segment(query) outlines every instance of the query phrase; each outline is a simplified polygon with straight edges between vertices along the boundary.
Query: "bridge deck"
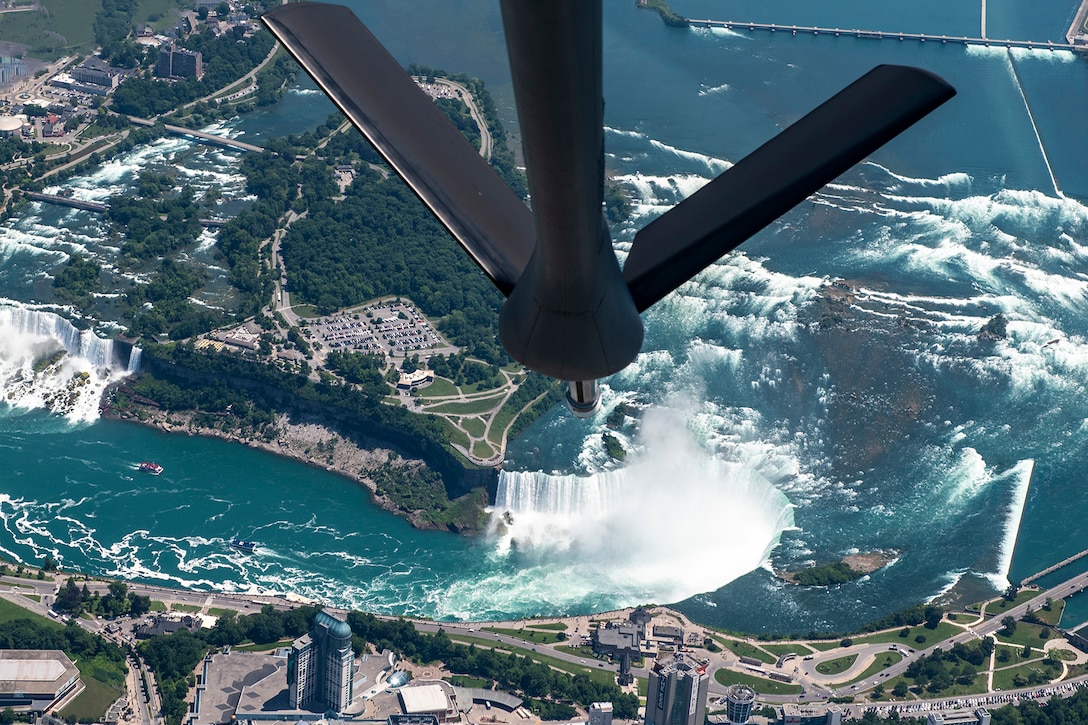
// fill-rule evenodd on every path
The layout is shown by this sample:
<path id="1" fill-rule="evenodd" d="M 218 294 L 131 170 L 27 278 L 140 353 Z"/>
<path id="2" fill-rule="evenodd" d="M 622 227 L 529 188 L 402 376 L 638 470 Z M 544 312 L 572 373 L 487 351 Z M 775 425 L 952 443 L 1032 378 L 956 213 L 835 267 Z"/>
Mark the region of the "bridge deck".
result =
<path id="1" fill-rule="evenodd" d="M 804 26 L 734 21 L 730 20 L 688 19 L 691 26 L 711 28 L 718 27 L 735 30 L 786 32 L 790 34 L 848 36 L 859 38 L 892 40 L 948 43 L 1002 47 L 1016 47 L 1034 49 L 1065 50 L 1088 50 L 1086 46 L 1069 43 L 1062 43 L 1007 39 L 1003 40 L 979 37 L 938 35 L 921 33 L 896 32 L 856 29 L 833 28 L 817 26 Z"/>

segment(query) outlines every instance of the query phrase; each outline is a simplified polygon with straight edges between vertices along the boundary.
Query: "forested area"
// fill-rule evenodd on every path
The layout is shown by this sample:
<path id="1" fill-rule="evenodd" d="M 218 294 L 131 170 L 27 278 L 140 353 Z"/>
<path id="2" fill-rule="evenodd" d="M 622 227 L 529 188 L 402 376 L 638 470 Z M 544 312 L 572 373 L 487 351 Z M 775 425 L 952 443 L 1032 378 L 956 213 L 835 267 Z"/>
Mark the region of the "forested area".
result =
<path id="1" fill-rule="evenodd" d="M 445 422 L 433 416 L 409 412 L 405 407 L 385 405 L 382 401 L 386 390 L 374 391 L 328 381 L 314 382 L 304 375 L 284 372 L 274 366 L 228 353 L 205 354 L 186 344 L 166 346 L 149 345 L 144 351 L 145 362 L 156 358 L 196 374 L 199 379 L 160 380 L 144 375 L 135 390 L 169 409 L 199 409 L 208 413 L 208 426 L 236 432 L 240 426 L 257 424 L 254 434 L 263 436 L 273 434 L 266 427 L 291 398 L 324 406 L 334 413 L 340 411 L 357 416 L 358 420 L 418 442 L 422 450 L 434 446 L 445 451 L 448 438 Z M 240 400 L 247 401 L 245 405 L 235 405 Z"/>
<path id="2" fill-rule="evenodd" d="M 85 584 L 81 587 L 76 584 L 74 578 L 69 578 L 64 586 L 58 592 L 55 600 L 51 607 L 54 611 L 76 617 L 86 613 L 96 616 L 112 618 L 124 615 L 141 616 L 150 610 L 150 598 L 129 591 L 126 583 L 118 581 L 110 582 L 107 593 L 103 596 L 96 592 L 91 592 Z"/>
<path id="3" fill-rule="evenodd" d="M 503 297 L 417 198 L 397 177 L 385 178 L 365 165 L 359 171 L 343 202 L 320 201 L 310 206 L 308 216 L 293 223 L 283 242 L 282 252 L 291 290 L 304 301 L 314 304 L 323 315 L 382 295 L 395 294 L 409 296 L 427 316 L 446 318 L 439 322 L 439 329 L 469 354 L 492 364 L 505 364 L 509 359 L 496 340 L 497 312 Z"/>
<path id="4" fill-rule="evenodd" d="M 116 112 L 142 118 L 148 118 L 172 112 L 184 105 L 214 92 L 243 76 L 257 66 L 273 48 L 274 38 L 265 29 L 245 39 L 233 32 L 218 37 L 208 28 L 204 28 L 185 39 L 179 46 L 202 53 L 203 79 L 178 80 L 170 82 L 153 78 L 150 71 L 127 80 L 113 93 L 112 107 Z M 267 88 L 268 102 L 277 99 L 276 88 Z M 150 54 L 144 62 L 151 67 L 157 59 L 157 54 Z"/>

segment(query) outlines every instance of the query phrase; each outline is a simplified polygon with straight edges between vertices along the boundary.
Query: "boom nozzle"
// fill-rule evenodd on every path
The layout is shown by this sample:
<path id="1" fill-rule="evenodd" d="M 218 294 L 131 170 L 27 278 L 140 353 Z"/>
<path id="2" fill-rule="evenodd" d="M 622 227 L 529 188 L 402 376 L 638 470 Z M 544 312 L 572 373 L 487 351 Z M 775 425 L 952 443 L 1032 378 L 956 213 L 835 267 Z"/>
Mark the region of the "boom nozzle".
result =
<path id="1" fill-rule="evenodd" d="M 599 410 L 601 397 L 599 385 L 597 380 L 586 380 L 584 381 L 568 381 L 568 390 L 566 394 L 566 401 L 570 409 L 576 417 L 585 419 L 593 416 Z"/>

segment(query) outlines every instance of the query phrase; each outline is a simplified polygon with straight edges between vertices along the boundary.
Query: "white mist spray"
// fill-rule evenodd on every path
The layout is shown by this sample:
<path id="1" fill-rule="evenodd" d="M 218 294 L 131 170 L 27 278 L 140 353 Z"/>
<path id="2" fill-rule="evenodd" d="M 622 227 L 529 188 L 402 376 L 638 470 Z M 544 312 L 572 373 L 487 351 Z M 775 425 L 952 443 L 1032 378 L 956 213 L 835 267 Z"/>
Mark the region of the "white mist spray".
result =
<path id="1" fill-rule="evenodd" d="M 792 509 L 785 496 L 750 466 L 718 459 L 696 446 L 679 413 L 652 409 L 644 418 L 641 437 L 644 450 L 623 470 L 584 476 L 546 474 L 542 472 L 502 472 L 493 517 L 501 555 L 525 557 L 527 563 L 563 572 L 563 576 L 548 576 L 552 586 L 632 594 L 632 603 L 646 601 L 671 602 L 716 589 L 764 564 L 784 529 L 793 525 Z M 563 600 L 563 592 L 537 592 L 548 601 Z"/>
<path id="2" fill-rule="evenodd" d="M 64 416 L 73 422 L 94 420 L 98 415 L 99 400 L 107 384 L 133 371 L 132 364 L 137 347 L 126 361 L 116 361 L 113 341 L 98 337 L 88 330 L 79 331 L 63 318 L 53 313 L 24 307 L 0 305 L 0 393 L 10 405 L 26 409 L 43 408 Z"/>

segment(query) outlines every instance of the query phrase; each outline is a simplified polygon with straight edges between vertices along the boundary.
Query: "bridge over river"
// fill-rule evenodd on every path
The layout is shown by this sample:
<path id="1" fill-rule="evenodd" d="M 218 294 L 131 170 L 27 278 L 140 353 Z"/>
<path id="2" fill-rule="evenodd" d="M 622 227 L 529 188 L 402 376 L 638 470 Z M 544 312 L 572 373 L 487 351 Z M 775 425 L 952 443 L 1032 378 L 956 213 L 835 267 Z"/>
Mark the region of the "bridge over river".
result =
<path id="1" fill-rule="evenodd" d="M 36 201 L 101 213 L 110 207 L 105 203 L 76 199 L 68 196 L 48 194 L 30 191 L 23 191 L 24 195 L 28 198 Z M 228 220 L 220 219 L 199 219 L 200 224 L 205 227 L 214 228 L 222 227 Z"/>
<path id="2" fill-rule="evenodd" d="M 804 35 L 827 35 L 837 37 L 851 37 L 867 39 L 930 42 L 945 44 L 976 45 L 991 47 L 1020 48 L 1054 50 L 1088 51 L 1088 47 L 1069 43 L 1042 42 L 1038 41 L 1005 39 L 1001 40 L 983 37 L 955 36 L 869 30 L 774 24 L 735 21 L 729 20 L 687 19 L 691 27 L 722 28 L 739 31 L 763 31 L 788 33 L 793 36 Z"/>

